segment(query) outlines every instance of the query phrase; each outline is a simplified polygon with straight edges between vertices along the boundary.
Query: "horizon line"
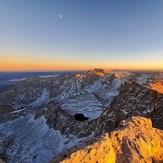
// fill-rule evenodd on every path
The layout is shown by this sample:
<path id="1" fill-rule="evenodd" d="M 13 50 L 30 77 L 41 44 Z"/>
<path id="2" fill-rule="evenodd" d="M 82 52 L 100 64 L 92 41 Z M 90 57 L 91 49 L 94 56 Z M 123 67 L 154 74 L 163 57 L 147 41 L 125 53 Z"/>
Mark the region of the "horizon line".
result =
<path id="1" fill-rule="evenodd" d="M 48 70 L 0 70 L 1 74 L 3 72 L 65 72 L 63 71 L 67 72 L 82 71 L 87 71 L 97 69 L 109 70 L 114 71 L 161 71 L 162 73 L 163 69 L 125 69 L 121 68 L 123 69 L 117 68 L 94 68 L 92 69 L 62 69 L 58 70 L 60 69 Z"/>

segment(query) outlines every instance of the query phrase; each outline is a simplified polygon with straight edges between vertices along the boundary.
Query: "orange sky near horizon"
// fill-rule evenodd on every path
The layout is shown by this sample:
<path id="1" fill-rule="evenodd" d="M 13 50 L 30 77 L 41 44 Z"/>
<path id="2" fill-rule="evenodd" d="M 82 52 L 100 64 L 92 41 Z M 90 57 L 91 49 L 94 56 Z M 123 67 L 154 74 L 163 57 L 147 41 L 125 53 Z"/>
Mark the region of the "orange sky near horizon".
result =
<path id="1" fill-rule="evenodd" d="M 110 69 L 120 69 L 139 70 L 162 70 L 163 68 L 163 66 L 161 62 L 160 63 L 156 62 L 158 64 L 154 64 L 154 62 L 147 62 L 142 61 L 136 62 L 126 61 L 126 62 L 118 60 L 116 61 L 113 60 L 109 61 L 105 60 L 107 61 L 93 60 L 95 61 L 87 60 L 81 60 L 83 61 L 75 60 L 63 60 L 59 59 L 55 60 L 45 59 L 33 59 L 25 58 L 27 59 L 18 58 L 20 59 L 14 58 L 11 59 L 7 58 L 1 58 L 0 63 L 0 71 L 38 71 L 67 70 L 85 70 L 97 68 Z"/>
<path id="2" fill-rule="evenodd" d="M 142 53 L 146 55 L 145 56 L 145 57 L 140 53 L 134 53 L 133 52 L 131 56 L 129 52 L 127 55 L 129 57 L 123 57 L 123 51 L 121 54 L 115 53 L 109 55 L 114 56 L 119 56 L 117 57 L 111 57 L 107 55 L 103 56 L 102 54 L 98 53 L 93 54 L 91 53 L 87 53 L 67 52 L 68 53 L 54 52 L 35 51 L 29 50 L 31 51 L 24 49 L 23 51 L 22 49 L 15 51 L 11 49 L 7 50 L 2 50 L 2 52 L 0 52 L 0 71 L 54 71 L 77 70 L 87 70 L 96 68 L 109 69 L 135 70 L 163 70 L 163 66 L 162 61 L 163 56 L 161 52 L 159 51 L 155 53 L 154 52 L 150 52 Z"/>

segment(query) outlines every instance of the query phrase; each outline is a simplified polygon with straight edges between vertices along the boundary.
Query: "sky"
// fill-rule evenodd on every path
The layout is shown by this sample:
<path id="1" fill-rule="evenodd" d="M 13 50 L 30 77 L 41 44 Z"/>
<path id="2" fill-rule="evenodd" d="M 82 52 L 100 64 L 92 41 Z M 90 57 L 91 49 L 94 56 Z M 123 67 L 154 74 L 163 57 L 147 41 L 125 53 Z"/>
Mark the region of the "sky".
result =
<path id="1" fill-rule="evenodd" d="M 75 70 L 84 70 L 96 68 L 113 69 L 163 69 L 163 0 L 0 0 L 0 71 L 22 71 Z"/>

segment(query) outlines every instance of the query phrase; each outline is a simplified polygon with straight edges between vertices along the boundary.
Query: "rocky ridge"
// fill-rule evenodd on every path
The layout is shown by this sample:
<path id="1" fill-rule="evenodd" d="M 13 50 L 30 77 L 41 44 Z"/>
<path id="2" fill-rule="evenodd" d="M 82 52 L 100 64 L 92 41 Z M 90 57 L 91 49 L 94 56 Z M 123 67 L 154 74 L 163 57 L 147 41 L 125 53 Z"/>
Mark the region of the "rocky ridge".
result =
<path id="1" fill-rule="evenodd" d="M 156 91 L 143 86 L 135 82 L 129 83 L 130 82 L 125 82 L 122 86 L 120 90 L 119 95 L 114 98 L 111 104 L 108 109 L 105 110 L 97 121 L 97 125 L 96 134 L 98 135 L 102 133 L 101 132 L 105 133 L 103 132 L 111 131 L 116 128 L 121 121 L 133 115 L 136 116 L 142 116 L 146 117 L 151 118 L 154 127 L 156 127 L 160 129 L 163 129 L 163 125 L 162 121 L 163 117 L 163 107 L 162 109 L 163 103 L 163 94 L 160 93 Z"/>
<path id="2" fill-rule="evenodd" d="M 163 162 L 163 131 L 152 127 L 152 124 L 150 120 L 143 117 L 136 117 L 132 116 L 132 117 L 122 121 L 119 125 L 117 129 L 112 132 L 101 135 L 99 137 L 93 138 L 82 144 L 73 147 L 66 151 L 61 153 L 51 160 L 50 163 L 70 163 L 74 162 L 79 163 L 84 163 L 88 162 L 93 163 L 98 162 L 103 163 L 107 163 L 109 160 L 109 163 L 131 163 L 131 162 L 135 163 L 137 162 L 142 163 L 149 162 L 147 163 L 159 162 Z"/>

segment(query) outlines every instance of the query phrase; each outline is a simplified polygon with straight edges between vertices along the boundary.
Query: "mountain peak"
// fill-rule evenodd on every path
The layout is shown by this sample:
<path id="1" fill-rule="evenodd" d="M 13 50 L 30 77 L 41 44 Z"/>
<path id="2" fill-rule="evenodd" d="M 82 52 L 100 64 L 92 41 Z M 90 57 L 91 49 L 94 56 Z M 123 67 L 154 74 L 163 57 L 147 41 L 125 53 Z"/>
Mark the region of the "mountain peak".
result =
<path id="1" fill-rule="evenodd" d="M 99 76 L 104 76 L 106 74 L 112 74 L 112 72 L 108 70 L 97 68 L 94 69 L 89 72 L 95 74 Z"/>

